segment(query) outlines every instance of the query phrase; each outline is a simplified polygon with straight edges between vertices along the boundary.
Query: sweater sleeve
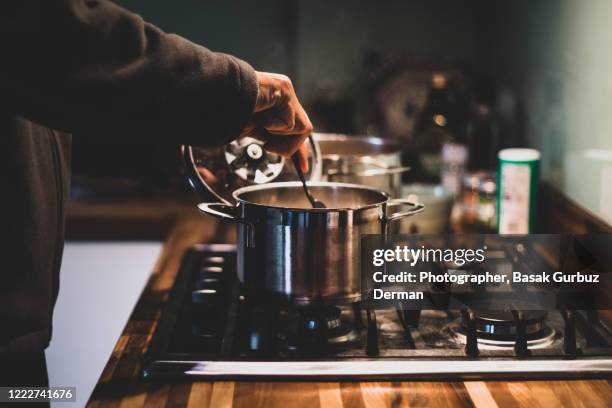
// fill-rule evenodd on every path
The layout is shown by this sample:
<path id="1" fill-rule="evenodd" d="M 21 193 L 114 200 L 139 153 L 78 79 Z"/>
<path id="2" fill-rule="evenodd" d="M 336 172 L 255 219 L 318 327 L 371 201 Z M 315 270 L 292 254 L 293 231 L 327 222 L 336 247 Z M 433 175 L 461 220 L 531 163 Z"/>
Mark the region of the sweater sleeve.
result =
<path id="1" fill-rule="evenodd" d="M 108 0 L 8 0 L 3 2 L 0 22 L 0 104 L 14 113 L 49 127 L 71 132 L 112 138 L 133 137 L 164 142 L 210 145 L 222 144 L 238 136 L 251 115 L 257 96 L 257 84 L 254 70 L 245 62 L 227 55 L 213 52 L 176 35 L 166 33 Z"/>

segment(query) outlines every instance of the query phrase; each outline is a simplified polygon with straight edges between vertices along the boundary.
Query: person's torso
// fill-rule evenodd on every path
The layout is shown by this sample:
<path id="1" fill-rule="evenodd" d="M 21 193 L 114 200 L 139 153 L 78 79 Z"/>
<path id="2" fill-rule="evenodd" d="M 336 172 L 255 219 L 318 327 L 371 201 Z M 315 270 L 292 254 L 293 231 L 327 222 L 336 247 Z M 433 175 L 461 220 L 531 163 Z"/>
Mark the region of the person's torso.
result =
<path id="1" fill-rule="evenodd" d="M 41 126 L 19 117 L 3 117 L 0 112 L 0 188 L 3 193 L 0 202 L 0 222 L 3 239 L 0 248 L 0 324 L 0 353 L 17 349 L 33 350 L 45 348 L 50 337 L 52 311 L 58 291 L 59 275 L 64 236 L 64 207 L 68 194 L 69 180 L 70 136 Z"/>

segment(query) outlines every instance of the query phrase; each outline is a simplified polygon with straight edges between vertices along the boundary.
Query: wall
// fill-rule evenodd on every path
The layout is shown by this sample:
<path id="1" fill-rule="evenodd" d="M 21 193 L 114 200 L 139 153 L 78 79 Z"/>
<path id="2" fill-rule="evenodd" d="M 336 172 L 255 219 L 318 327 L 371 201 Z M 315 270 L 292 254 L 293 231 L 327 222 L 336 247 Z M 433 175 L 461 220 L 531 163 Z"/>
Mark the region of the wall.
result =
<path id="1" fill-rule="evenodd" d="M 440 57 L 470 60 L 474 58 L 474 1 L 432 0 L 383 0 L 379 1 L 357 0 L 268 0 L 260 1 L 238 0 L 229 2 L 218 0 L 206 1 L 120 0 L 119 3 L 167 31 L 175 32 L 212 49 L 234 54 L 248 61 L 258 70 L 277 71 L 291 75 L 306 103 L 322 98 L 357 98 L 362 90 L 364 58 L 370 52 L 403 52 L 424 57 Z"/>
<path id="2" fill-rule="evenodd" d="M 492 26 L 496 27 L 496 46 L 492 51 L 490 64 L 497 77 L 519 90 L 524 106 L 526 123 L 525 134 L 528 144 L 541 150 L 543 177 L 559 187 L 572 199 L 607 222 L 612 224 L 612 118 L 612 2 L 605 0 L 576 1 L 572 0 L 545 0 L 531 1 L 498 2 L 493 11 Z"/>
<path id="3" fill-rule="evenodd" d="M 118 0 L 117 3 L 142 16 L 145 20 L 157 25 L 166 32 L 176 33 L 216 51 L 230 53 L 250 62 L 260 70 L 286 72 L 288 67 L 285 14 L 287 0 L 260 0 L 256 1 L 242 0 L 225 1 L 219 0 Z"/>
<path id="4" fill-rule="evenodd" d="M 438 58 L 472 60 L 474 56 L 474 19 L 472 1 L 391 1 L 311 0 L 300 2 L 299 35 L 299 82 L 308 97 L 327 92 L 351 95 L 357 94 L 361 88 L 360 81 L 363 77 L 364 57 L 370 52 L 393 53 L 398 51 L 425 58 Z"/>
<path id="5" fill-rule="evenodd" d="M 282 72 L 292 75 L 302 99 L 309 108 L 322 100 L 343 100 L 355 103 L 357 113 L 367 111 L 362 106 L 371 102 L 364 99 L 364 57 L 371 52 L 405 52 L 414 56 L 451 59 L 471 63 L 479 72 L 492 75 L 502 84 L 500 118 L 507 121 L 504 136 L 508 145 L 530 145 L 542 150 L 543 177 L 557 185 L 573 199 L 600 217 L 612 221 L 612 147 L 612 23 L 612 3 L 608 0 L 465 0 L 412 0 L 326 0 L 203 1 L 123 0 L 119 2 L 166 30 L 178 33 L 213 49 L 238 55 L 252 63 L 256 69 Z M 362 132 L 366 124 L 362 120 L 353 127 Z"/>

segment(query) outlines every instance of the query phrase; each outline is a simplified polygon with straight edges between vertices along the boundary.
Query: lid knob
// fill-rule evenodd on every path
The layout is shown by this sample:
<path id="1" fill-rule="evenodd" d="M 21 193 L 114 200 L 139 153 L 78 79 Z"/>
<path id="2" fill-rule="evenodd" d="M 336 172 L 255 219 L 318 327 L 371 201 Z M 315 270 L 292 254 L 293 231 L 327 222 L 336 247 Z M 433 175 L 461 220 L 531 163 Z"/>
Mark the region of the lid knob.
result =
<path id="1" fill-rule="evenodd" d="M 263 155 L 263 148 L 259 145 L 255 143 L 251 144 L 247 147 L 247 153 L 249 157 L 255 160 L 260 159 Z"/>

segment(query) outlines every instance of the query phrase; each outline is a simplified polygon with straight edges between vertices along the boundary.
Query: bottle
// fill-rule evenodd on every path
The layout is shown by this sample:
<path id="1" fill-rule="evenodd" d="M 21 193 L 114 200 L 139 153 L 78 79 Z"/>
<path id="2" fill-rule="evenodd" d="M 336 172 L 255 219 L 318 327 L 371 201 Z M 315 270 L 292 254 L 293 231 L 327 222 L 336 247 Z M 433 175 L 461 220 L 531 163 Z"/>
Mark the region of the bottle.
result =
<path id="1" fill-rule="evenodd" d="M 492 172 L 479 171 L 467 174 L 463 179 L 463 185 L 461 197 L 458 205 L 462 231 L 472 233 L 495 233 L 497 228 L 497 187 L 496 174 Z"/>
<path id="2" fill-rule="evenodd" d="M 535 215 L 539 174 L 540 152 L 534 149 L 518 148 L 502 149 L 498 154 L 499 162 L 498 215 L 498 234 L 528 234 L 534 231 Z"/>
<path id="3" fill-rule="evenodd" d="M 481 102 L 476 102 L 472 109 L 467 129 L 467 134 L 469 149 L 469 158 L 468 169 L 471 171 L 494 171 L 496 164 L 496 157 L 495 152 L 497 151 L 498 139 L 498 135 L 497 126 L 492 116 L 492 110 L 489 104 Z"/>
<path id="4" fill-rule="evenodd" d="M 454 128 L 456 124 L 455 106 L 456 102 L 454 95 L 449 88 L 447 76 L 442 73 L 433 73 L 431 80 L 431 90 L 429 98 L 417 122 L 415 129 L 415 145 L 418 151 L 421 171 L 421 181 L 439 184 L 442 170 L 442 149 L 444 144 L 454 142 Z"/>
<path id="5" fill-rule="evenodd" d="M 497 209 L 497 199 L 496 195 L 497 189 L 497 184 L 494 178 L 488 177 L 481 181 L 478 190 L 478 196 L 479 202 L 478 206 L 477 221 L 481 233 L 495 233 L 497 225 L 497 217 L 496 213 Z"/>
<path id="6" fill-rule="evenodd" d="M 453 197 L 457 197 L 461 191 L 462 182 L 465 173 L 468 156 L 468 149 L 466 145 L 450 141 L 443 144 L 442 149 L 441 183 L 445 189 L 452 193 Z"/>

